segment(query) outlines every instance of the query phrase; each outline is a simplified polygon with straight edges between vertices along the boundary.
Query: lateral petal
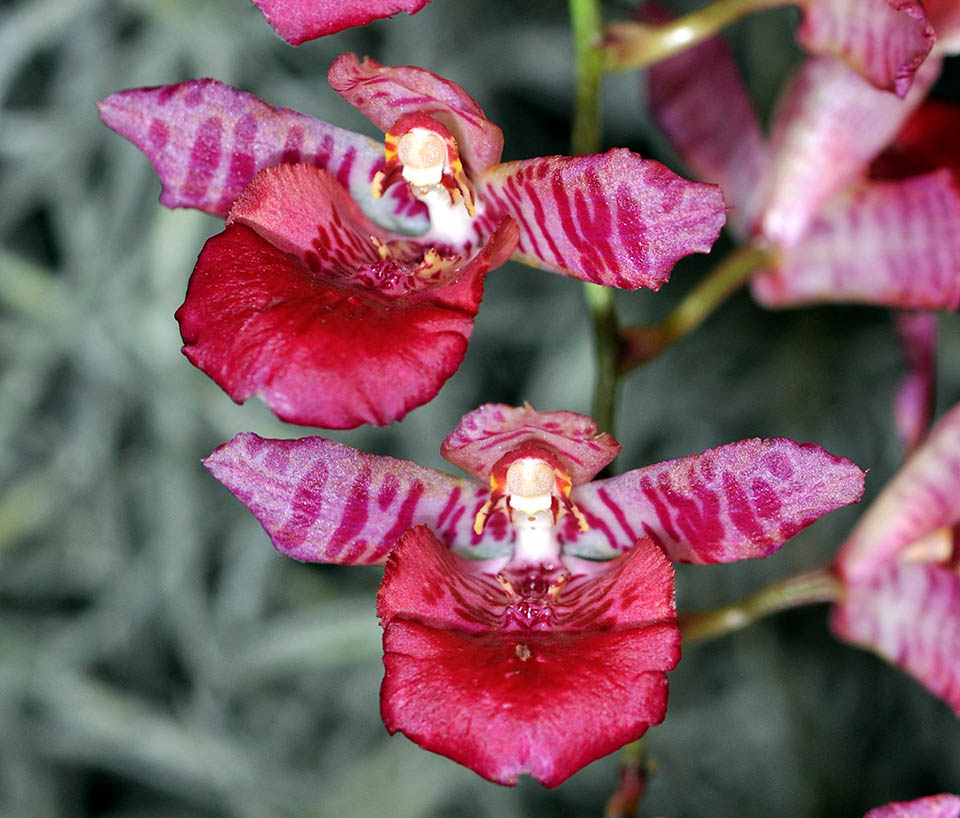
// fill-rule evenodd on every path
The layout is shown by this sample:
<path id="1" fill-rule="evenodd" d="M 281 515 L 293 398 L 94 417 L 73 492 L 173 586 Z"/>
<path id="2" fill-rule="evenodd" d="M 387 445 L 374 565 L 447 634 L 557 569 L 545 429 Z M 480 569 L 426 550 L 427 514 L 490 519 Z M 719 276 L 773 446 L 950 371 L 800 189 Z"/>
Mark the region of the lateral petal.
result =
<path id="1" fill-rule="evenodd" d="M 386 133 L 403 114 L 423 112 L 441 122 L 456 139 L 461 159 L 469 175 L 477 174 L 499 161 L 503 145 L 502 130 L 487 119 L 482 110 L 462 87 L 427 70 L 414 66 L 385 66 L 370 58 L 360 61 L 353 53 L 339 55 L 327 73 L 330 84 L 336 92 Z"/>
<path id="2" fill-rule="evenodd" d="M 514 784 L 523 772 L 552 788 L 590 762 L 641 736 L 650 725 L 661 722 L 666 710 L 667 682 L 665 673 L 679 661 L 680 647 L 672 599 L 672 571 L 659 549 L 645 540 L 597 579 L 586 583 L 573 607 L 584 614 L 554 628 L 502 630 L 493 626 L 496 608 L 483 595 L 504 595 L 492 578 L 484 578 L 476 566 L 449 553 L 425 528 L 409 532 L 391 554 L 377 601 L 384 628 L 385 676 L 381 691 L 382 716 L 389 732 L 402 731 L 423 748 L 443 754 L 500 784 Z M 462 610 L 472 604 L 487 614 L 464 625 Z M 468 588 L 474 593 L 462 602 L 453 602 Z"/>
<path id="3" fill-rule="evenodd" d="M 894 317 L 909 372 L 898 389 L 894 403 L 894 418 L 897 431 L 908 455 L 917 448 L 929 429 L 935 405 L 937 326 L 934 314 L 923 312 L 899 312 Z"/>
<path id="4" fill-rule="evenodd" d="M 568 467 L 568 473 L 574 485 L 586 482 L 616 457 L 622 447 L 610 434 L 600 432 L 595 422 L 587 416 L 569 411 L 540 412 L 528 403 L 521 407 L 490 403 L 468 413 L 445 439 L 441 447 L 443 457 L 484 483 L 488 481 L 494 464 L 510 451 L 529 441 L 553 451 Z"/>
<path id="5" fill-rule="evenodd" d="M 751 278 L 752 292 L 758 301 L 773 308 L 822 302 L 875 304 L 906 309 L 956 309 L 960 302 L 960 190 L 949 171 L 941 170 L 927 175 L 899 181 L 865 183 L 845 190 L 824 207 L 809 224 L 800 241 L 780 253 L 779 266 Z"/>
<path id="6" fill-rule="evenodd" d="M 828 512 L 857 501 L 862 494 L 864 473 L 851 461 L 834 455 L 813 444 L 800 444 L 789 439 L 752 439 L 729 444 L 699 454 L 656 464 L 574 488 L 570 496 L 586 518 L 590 530 L 581 533 L 569 519 L 561 531 L 566 553 L 593 559 L 609 558 L 630 548 L 639 537 L 649 537 L 662 548 L 670 560 L 693 563 L 713 563 L 765 557 L 777 550 L 784 542 Z"/>
<path id="7" fill-rule="evenodd" d="M 837 566 L 848 582 L 863 581 L 902 550 L 920 538 L 944 526 L 952 526 L 960 520 L 960 404 L 940 419 L 922 445 L 912 455 L 866 511 L 838 553 Z"/>
<path id="8" fill-rule="evenodd" d="M 960 797 L 950 794 L 941 794 L 922 798 L 907 802 L 896 802 L 872 809 L 863 818 L 960 818 Z"/>
<path id="9" fill-rule="evenodd" d="M 943 700 L 960 716 L 960 575 L 944 566 L 892 560 L 866 579 L 848 584 L 844 600 L 836 605 L 831 621 L 832 628 L 839 638 L 871 650 L 902 669 Z"/>
<path id="10" fill-rule="evenodd" d="M 693 252 L 709 252 L 725 220 L 725 210 L 722 193 L 716 186 L 685 180 L 654 160 L 645 160 L 627 149 L 614 149 L 604 154 L 578 157 L 552 156 L 495 165 L 474 181 L 484 208 L 479 220 L 483 224 L 495 224 L 507 214 L 517 220 L 520 230 L 517 260 L 597 284 L 632 289 L 647 287 L 656 291 L 668 278 L 676 261 Z"/>
<path id="11" fill-rule="evenodd" d="M 402 11 L 412 15 L 425 6 L 431 0 L 253 0 L 268 22 L 281 37 L 291 44 L 295 45 L 355 26 L 365 25 L 378 19 L 392 16 Z"/>
<path id="12" fill-rule="evenodd" d="M 290 109 L 272 106 L 250 94 L 211 79 L 202 79 L 166 86 L 118 91 L 99 103 L 100 116 L 106 125 L 134 143 L 150 159 L 164 187 L 159 201 L 169 207 L 191 207 L 224 217 L 239 194 L 261 169 L 286 162 L 306 162 L 329 171 L 362 207 L 365 213 L 385 226 L 408 233 L 424 232 L 428 225 L 425 209 L 400 185 L 381 201 L 371 197 L 370 181 L 384 163 L 383 146 L 365 136 L 330 125 Z"/>
<path id="13" fill-rule="evenodd" d="M 482 539 L 473 535 L 472 524 L 476 510 L 489 493 L 479 484 L 398 459 L 364 453 L 322 437 L 308 437 L 295 440 L 266 440 L 252 433 L 242 433 L 215 450 L 204 462 L 207 469 L 251 510 L 281 554 L 305 562 L 366 564 L 383 563 L 390 549 L 410 527 L 427 524 L 448 547 L 473 542 L 475 552 L 491 554 L 508 548 L 509 526 L 487 526 Z"/>
<path id="14" fill-rule="evenodd" d="M 917 69 L 930 52 L 936 39 L 933 28 L 924 13 L 924 7 L 915 0 L 807 0 L 803 20 L 797 35 L 802 46 L 813 53 L 828 54 L 841 59 L 878 88 L 894 92 L 901 97 L 908 91 Z"/>

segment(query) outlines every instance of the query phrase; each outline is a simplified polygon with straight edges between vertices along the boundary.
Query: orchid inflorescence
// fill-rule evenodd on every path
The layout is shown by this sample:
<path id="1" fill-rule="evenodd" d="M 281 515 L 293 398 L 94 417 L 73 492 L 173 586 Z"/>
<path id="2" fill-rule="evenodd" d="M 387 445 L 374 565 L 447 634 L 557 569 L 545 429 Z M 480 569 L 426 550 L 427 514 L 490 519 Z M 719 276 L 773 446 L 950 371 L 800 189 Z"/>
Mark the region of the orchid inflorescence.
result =
<path id="1" fill-rule="evenodd" d="M 870 648 L 905 669 L 960 714 L 960 406 L 927 431 L 934 412 L 936 339 L 930 311 L 960 306 L 960 108 L 927 99 L 945 58 L 960 46 L 960 3 L 826 0 L 803 1 L 799 42 L 811 52 L 789 82 L 765 137 L 727 45 L 716 35 L 727 13 L 707 9 L 677 20 L 655 7 L 599 33 L 597 3 L 573 0 L 580 88 L 596 96 L 599 72 L 649 65 L 644 81 L 652 115 L 696 181 L 624 148 L 502 162 L 503 134 L 461 86 L 418 66 L 391 66 L 343 53 L 328 70 L 330 86 L 385 134 L 381 143 L 209 79 L 115 92 L 100 103 L 102 121 L 143 150 L 163 183 L 162 204 L 198 209 L 225 219 L 225 228 L 201 248 L 178 318 L 185 356 L 237 402 L 259 395 L 280 420 L 331 429 L 390 424 L 435 397 L 463 360 L 488 274 L 511 259 L 588 283 L 597 322 L 598 367 L 623 374 L 664 350 L 747 280 L 758 302 L 776 309 L 829 301 L 894 307 L 910 370 L 896 403 L 897 428 L 911 456 L 871 506 L 808 594 L 761 595 L 734 616 L 677 616 L 672 562 L 708 564 L 767 557 L 824 514 L 861 499 L 865 473 L 850 461 L 809 443 L 755 437 L 608 477 L 620 446 L 609 432 L 614 418 L 487 403 L 467 413 L 442 443 L 441 454 L 470 478 L 356 450 L 321 436 L 279 441 L 241 432 L 205 459 L 206 468 L 251 510 L 280 554 L 305 562 L 386 566 L 377 599 L 385 656 L 380 708 L 386 727 L 503 785 L 526 773 L 552 788 L 588 763 L 638 739 L 667 715 L 667 674 L 680 660 L 681 639 L 739 628 L 760 614 L 813 601 L 833 601 L 832 629 L 840 639 Z M 661 325 L 619 326 L 611 310 L 610 288 L 659 290 L 683 256 L 709 252 L 728 218 L 740 256 L 698 286 Z M 253 0 L 278 33 L 293 44 L 426 5 L 428 0 L 330 3 L 317 0 Z M 957 798 L 945 795 L 875 809 L 871 817 L 960 815 Z"/>

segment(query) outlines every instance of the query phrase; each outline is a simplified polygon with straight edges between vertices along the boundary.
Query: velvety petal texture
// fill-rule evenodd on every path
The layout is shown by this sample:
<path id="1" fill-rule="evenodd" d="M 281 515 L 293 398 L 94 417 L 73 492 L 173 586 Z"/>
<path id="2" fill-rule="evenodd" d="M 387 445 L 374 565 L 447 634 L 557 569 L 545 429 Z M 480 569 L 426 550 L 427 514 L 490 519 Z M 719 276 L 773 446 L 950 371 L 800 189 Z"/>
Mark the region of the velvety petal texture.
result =
<path id="1" fill-rule="evenodd" d="M 482 485 L 393 458 L 367 454 L 320 437 L 286 440 L 263 439 L 252 433 L 242 433 L 213 452 L 203 465 L 253 512 L 280 553 L 301 561 L 352 564 L 383 563 L 389 550 L 409 528 L 427 523 L 446 547 L 470 545 L 473 553 L 487 556 L 505 552 L 513 535 L 502 515 L 492 518 L 481 536 L 473 534 L 473 518 L 488 494 Z"/>
<path id="2" fill-rule="evenodd" d="M 412 14 L 424 7 L 431 0 L 253 0 L 274 30 L 290 44 L 295 45 L 355 26 L 365 25 L 378 19 L 391 16 L 402 11 Z"/>
<path id="3" fill-rule="evenodd" d="M 665 716 L 667 691 L 666 670 L 673 669 L 681 653 L 673 600 L 671 567 L 657 547 L 645 539 L 595 579 L 570 583 L 551 606 L 553 614 L 537 628 L 522 628 L 510 614 L 511 604 L 500 585 L 476 563 L 464 561 L 447 551 L 427 529 L 410 531 L 391 554 L 378 597 L 378 609 L 384 629 L 385 676 L 381 692 L 382 715 L 389 732 L 401 731 L 421 746 L 447 756 L 498 783 L 513 784 L 526 772 L 547 786 L 556 786 L 584 765 L 637 738 Z"/>
<path id="4" fill-rule="evenodd" d="M 166 86 L 125 90 L 113 94 L 98 104 L 103 122 L 141 148 L 153 165 L 163 185 L 160 202 L 169 207 L 191 207 L 224 217 L 243 189 L 261 169 L 282 163 L 306 162 L 326 170 L 337 179 L 369 216 L 386 226 L 412 233 L 423 232 L 428 226 L 425 207 L 411 197 L 406 186 L 394 186 L 382 200 L 372 198 L 369 182 L 384 163 L 383 145 L 367 137 L 328 124 L 292 110 L 269 105 L 254 96 L 209 78 Z"/>
<path id="5" fill-rule="evenodd" d="M 804 20 L 798 32 L 798 39 L 803 46 L 814 53 L 832 55 L 841 59 L 879 88 L 894 92 L 903 97 L 912 83 L 914 74 L 930 52 L 936 39 L 933 28 L 924 13 L 924 7 L 916 0 L 808 0 L 804 7 Z"/>
<path id="6" fill-rule="evenodd" d="M 896 394 L 894 405 L 894 418 L 897 431 L 908 454 L 917 448 L 928 431 L 933 415 L 936 388 L 936 351 L 937 325 L 935 316 L 925 312 L 902 312 L 895 315 L 895 323 L 904 353 L 908 371 Z"/>
<path id="7" fill-rule="evenodd" d="M 676 460 L 663 462 L 575 488 L 570 494 L 591 527 L 585 533 L 569 522 L 561 531 L 568 553 L 595 559 L 609 558 L 630 548 L 639 537 L 648 537 L 658 544 L 673 562 L 713 563 L 768 556 L 792 536 L 828 512 L 857 501 L 863 493 L 864 473 L 849 460 L 830 454 L 818 446 L 781 439 L 753 439 L 730 444 Z"/>
<path id="8" fill-rule="evenodd" d="M 866 580 L 914 542 L 942 527 L 953 527 L 960 519 L 960 406 L 956 406 L 939 421 L 923 444 L 911 457 L 870 506 L 838 553 L 837 566 L 847 581 L 851 583 Z"/>
<path id="9" fill-rule="evenodd" d="M 548 157 L 498 164 L 476 179 L 478 197 L 485 203 L 478 221 L 483 225 L 497 224 L 507 214 L 517 220 L 520 230 L 518 254 L 524 262 L 595 283 L 629 289 L 644 287 L 656 290 L 665 282 L 678 259 L 694 252 L 708 252 L 725 222 L 722 192 L 715 186 L 687 181 L 656 161 L 644 159 L 625 149 L 615 149 L 601 155 L 574 157 Z"/>
<path id="10" fill-rule="evenodd" d="M 353 54 L 342 54 L 332 65 L 328 74 L 330 84 L 343 98 L 366 116 L 384 132 L 388 132 L 402 115 L 420 112 L 425 113 L 442 123 L 456 139 L 462 161 L 469 174 L 477 174 L 500 161 L 503 145 L 502 131 L 487 119 L 482 110 L 462 87 L 427 70 L 414 66 L 385 66 L 368 57 L 361 61 Z"/>
<path id="11" fill-rule="evenodd" d="M 533 442 L 557 455 L 567 467 L 573 485 L 586 482 L 616 457 L 621 445 L 608 433 L 601 433 L 593 420 L 582 414 L 564 411 L 540 412 L 528 403 L 521 407 L 513 407 L 503 404 L 486 404 L 467 414 L 443 442 L 441 452 L 446 459 L 484 483 L 488 481 L 493 467 L 504 455 L 526 443 Z"/>
<path id="12" fill-rule="evenodd" d="M 892 560 L 865 580 L 850 584 L 842 601 L 835 606 L 831 624 L 838 637 L 871 650 L 901 668 L 946 702 L 960 716 L 960 573 L 946 566 Z"/>
<path id="13" fill-rule="evenodd" d="M 950 794 L 941 794 L 904 802 L 896 802 L 872 809 L 863 818 L 960 818 L 960 797 Z"/>
<path id="14" fill-rule="evenodd" d="M 764 305 L 779 307 L 802 305 L 821 301 L 859 303 L 895 306 L 907 309 L 956 309 L 960 301 L 960 189 L 951 173 L 944 169 L 927 175 L 896 181 L 869 183 L 848 188 L 835 197 L 812 218 L 799 242 L 780 251 L 778 268 L 750 280 L 754 295 Z"/>

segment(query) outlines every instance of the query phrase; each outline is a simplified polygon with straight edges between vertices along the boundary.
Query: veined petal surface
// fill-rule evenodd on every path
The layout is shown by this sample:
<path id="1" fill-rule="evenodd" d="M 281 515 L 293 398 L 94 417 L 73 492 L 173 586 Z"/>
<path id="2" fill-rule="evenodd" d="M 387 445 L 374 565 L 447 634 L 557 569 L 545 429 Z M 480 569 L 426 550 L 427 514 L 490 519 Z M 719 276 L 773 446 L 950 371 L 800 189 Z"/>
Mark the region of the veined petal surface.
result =
<path id="1" fill-rule="evenodd" d="M 654 160 L 645 160 L 627 149 L 614 149 L 604 154 L 578 157 L 554 156 L 499 164 L 474 180 L 483 207 L 477 221 L 480 234 L 509 214 L 519 222 L 518 260 L 590 282 L 627 289 L 645 287 L 656 290 L 667 280 L 678 259 L 695 252 L 709 252 L 725 220 L 723 195 L 717 186 L 685 180 Z"/>
<path id="2" fill-rule="evenodd" d="M 941 794 L 922 798 L 907 802 L 896 802 L 872 809 L 863 818 L 960 818 L 960 797 L 950 794 Z"/>
<path id="3" fill-rule="evenodd" d="M 941 170 L 924 176 L 896 181 L 877 181 L 851 187 L 834 197 L 808 225 L 800 241 L 780 252 L 778 267 L 751 278 L 752 292 L 760 303 L 773 307 L 795 306 L 823 301 L 877 304 L 906 309 L 955 310 L 960 303 L 960 189 L 949 170 Z"/>
<path id="4" fill-rule="evenodd" d="M 556 453 L 568 467 L 568 472 L 574 485 L 586 482 L 616 457 L 622 447 L 610 434 L 600 432 L 595 422 L 587 416 L 569 411 L 539 412 L 528 403 L 521 407 L 490 403 L 482 406 L 464 416 L 458 425 L 443 442 L 441 452 L 446 459 L 484 483 L 488 481 L 494 464 L 510 451 L 527 442 L 533 442 Z"/>
<path id="5" fill-rule="evenodd" d="M 446 546 L 472 544 L 475 553 L 490 555 L 508 550 L 512 531 L 501 514 L 493 516 L 482 537 L 474 535 L 472 525 L 477 510 L 489 494 L 481 485 L 402 460 L 365 453 L 321 437 L 308 437 L 296 440 L 266 440 L 252 433 L 243 433 L 216 449 L 204 462 L 206 468 L 253 512 L 280 553 L 301 561 L 349 564 L 383 563 L 390 549 L 408 529 L 421 524 L 429 525 Z"/>
<path id="6" fill-rule="evenodd" d="M 914 451 L 919 445 L 929 429 L 935 405 L 937 325 L 936 318 L 933 314 L 925 312 L 899 312 L 894 317 L 909 372 L 898 389 L 894 403 L 894 414 L 895 426 L 907 453 Z"/>
<path id="7" fill-rule="evenodd" d="M 386 133 L 402 115 L 421 111 L 440 121 L 456 139 L 461 159 L 468 174 L 476 174 L 499 162 L 503 146 L 502 130 L 487 119 L 482 110 L 462 87 L 425 69 L 414 66 L 385 66 L 368 57 L 361 61 L 352 53 L 337 57 L 329 71 L 328 78 L 333 89 Z"/>
<path id="8" fill-rule="evenodd" d="M 391 16 L 402 11 L 412 14 L 424 7 L 431 0 L 253 0 L 268 22 L 281 37 L 291 44 L 295 45 L 355 26 L 365 25 L 378 19 Z"/>
<path id="9" fill-rule="evenodd" d="M 867 510 L 838 553 L 837 565 L 848 582 L 862 582 L 914 541 L 944 526 L 952 526 L 960 520 L 960 406 L 956 406 L 938 422 L 924 443 L 914 453 Z"/>
<path id="10" fill-rule="evenodd" d="M 828 54 L 841 59 L 880 89 L 891 91 L 902 97 L 909 89 L 917 69 L 930 52 L 936 38 L 933 28 L 924 13 L 924 7 L 916 0 L 808 0 L 804 7 L 804 18 L 797 35 L 800 44 L 813 53 Z"/>
<path id="11" fill-rule="evenodd" d="M 408 233 L 424 232 L 429 224 L 424 207 L 410 196 L 407 186 L 396 186 L 381 201 L 371 197 L 370 182 L 385 161 L 382 145 L 365 136 L 336 127 L 289 109 L 272 106 L 250 94 L 211 79 L 202 79 L 166 86 L 118 91 L 98 104 L 103 122 L 139 147 L 155 167 L 163 186 L 160 202 L 169 207 L 191 207 L 224 217 L 239 194 L 261 169 L 282 163 L 306 162 L 329 171 L 361 206 L 366 214 L 385 226 Z"/>
<path id="12" fill-rule="evenodd" d="M 756 204 L 762 196 L 762 185 L 769 162 L 769 152 L 751 101 L 729 49 L 721 37 L 713 37 L 675 56 L 657 63 L 647 69 L 649 102 L 653 115 L 682 160 L 698 179 L 718 184 L 731 208 L 730 221 L 741 236 L 749 232 L 757 215 Z"/>
<path id="13" fill-rule="evenodd" d="M 650 725 L 661 722 L 666 710 L 667 682 L 665 673 L 679 661 L 680 645 L 673 604 L 672 568 L 657 547 L 646 540 L 595 579 L 578 584 L 575 579 L 559 594 L 557 619 L 534 629 L 498 626 L 509 606 L 502 588 L 476 564 L 459 559 L 423 528 L 408 532 L 391 554 L 377 601 L 384 629 L 385 676 L 381 692 L 382 716 L 389 732 L 401 731 L 422 747 L 443 754 L 500 784 L 514 784 L 523 772 L 552 788 L 585 765 L 643 734 Z"/>
<path id="14" fill-rule="evenodd" d="M 783 96 L 772 127 L 771 152 L 775 158 L 771 170 L 768 199 L 764 208 L 763 231 L 766 236 L 781 245 L 790 245 L 801 238 L 810 219 L 829 198 L 863 173 L 866 167 L 894 137 L 902 125 L 924 98 L 940 71 L 940 60 L 927 59 L 916 72 L 912 88 L 903 99 L 875 87 L 838 60 L 827 57 L 807 60 Z"/>
<path id="15" fill-rule="evenodd" d="M 715 448 L 700 454 L 656 464 L 574 488 L 570 495 L 591 527 L 583 533 L 569 517 L 561 530 L 566 553 L 587 558 L 605 559 L 629 549 L 640 537 L 649 537 L 662 548 L 670 560 L 693 563 L 713 563 L 765 557 L 778 549 L 784 542 L 824 514 L 857 501 L 863 492 L 863 472 L 849 460 L 830 454 L 818 446 L 785 439 L 750 439 Z"/>
<path id="16" fill-rule="evenodd" d="M 869 649 L 901 668 L 943 700 L 960 716 L 960 575 L 946 566 L 892 560 L 868 578 L 848 584 L 845 597 L 835 607 L 831 622 L 833 630 L 839 638 Z"/>
<path id="17" fill-rule="evenodd" d="M 219 384 L 236 401 L 241 402 L 254 394 L 261 396 L 282 420 L 328 428 L 351 428 L 364 423 L 386 425 L 433 398 L 462 361 L 480 300 L 486 271 L 506 261 L 516 242 L 516 227 L 506 221 L 483 249 L 446 272 L 445 282 L 403 294 L 383 294 L 360 274 L 354 282 L 326 278 L 238 223 L 206 242 L 192 275 L 185 301 L 176 314 L 184 341 L 184 354 Z"/>

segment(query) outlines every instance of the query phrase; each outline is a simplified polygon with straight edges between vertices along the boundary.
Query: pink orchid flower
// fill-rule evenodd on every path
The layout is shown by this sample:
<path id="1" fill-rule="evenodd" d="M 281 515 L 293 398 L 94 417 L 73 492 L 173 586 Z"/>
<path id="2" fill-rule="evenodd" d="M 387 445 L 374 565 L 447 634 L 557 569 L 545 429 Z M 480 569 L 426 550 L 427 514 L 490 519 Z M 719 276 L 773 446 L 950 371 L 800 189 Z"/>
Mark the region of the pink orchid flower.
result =
<path id="1" fill-rule="evenodd" d="M 863 818 L 960 818 L 960 797 L 952 794 L 941 794 L 921 798 L 906 802 L 896 802 L 872 809 Z"/>
<path id="2" fill-rule="evenodd" d="M 379 19 L 392 16 L 402 11 L 413 14 L 423 8 L 431 0 L 253 0 L 254 4 L 263 14 L 267 21 L 281 37 L 289 43 L 295 45 L 352 27 L 365 25 Z"/>
<path id="3" fill-rule="evenodd" d="M 699 177 L 720 183 L 732 207 L 731 218 L 736 232 L 772 249 L 775 261 L 771 268 L 752 277 L 753 296 L 769 307 L 787 307 L 819 302 L 865 303 L 913 309 L 955 309 L 960 303 L 960 191 L 951 170 L 943 167 L 906 178 L 869 179 L 870 164 L 895 137 L 939 74 L 940 60 L 930 58 L 919 67 L 910 90 L 903 99 L 877 89 L 837 60 L 824 58 L 806 60 L 786 90 L 774 118 L 769 140 L 764 137 L 726 46 L 716 38 L 651 69 L 651 102 L 655 115 L 683 159 Z"/>
<path id="4" fill-rule="evenodd" d="M 803 10 L 803 22 L 798 32 L 798 41 L 814 54 L 838 57 L 878 88 L 892 91 L 902 98 L 907 93 L 920 66 L 931 54 L 934 58 L 960 51 L 960 4 L 953 0 L 867 0 L 802 0 L 798 4 Z"/>
<path id="5" fill-rule="evenodd" d="M 238 402 L 258 393 L 284 421 L 335 428 L 390 423 L 433 397 L 463 360 L 487 271 L 511 258 L 602 285 L 659 288 L 680 256 L 709 250 L 725 219 L 723 197 L 715 186 L 685 181 L 663 166 L 622 148 L 594 156 L 556 156 L 501 163 L 502 134 L 460 86 L 417 67 L 388 67 L 347 54 L 335 60 L 328 78 L 336 91 L 386 132 L 385 145 L 286 109 L 272 107 L 250 95 L 209 79 L 115 93 L 99 105 L 104 122 L 143 149 L 163 181 L 162 203 L 170 207 L 194 207 L 226 218 L 227 230 L 209 239 L 201 252 L 178 317 L 187 357 Z"/>
<path id="6" fill-rule="evenodd" d="M 590 480 L 618 454 L 619 444 L 584 415 L 487 404 L 465 416 L 441 446 L 444 457 L 472 476 L 455 477 L 401 460 L 362 453 L 326 439 L 268 440 L 242 433 L 206 459 L 206 467 L 254 513 L 281 554 L 303 561 L 351 564 L 387 563 L 377 603 L 384 630 L 385 676 L 381 692 L 382 715 L 389 732 L 401 731 L 422 747 L 454 759 L 494 782 L 512 784 L 525 772 L 551 788 L 593 760 L 638 737 L 665 717 L 668 672 L 680 658 L 671 562 L 714 563 L 767 556 L 823 514 L 860 498 L 864 475 L 855 465 L 816 446 L 783 439 L 746 440 L 601 480 Z"/>
<path id="7" fill-rule="evenodd" d="M 838 638 L 870 649 L 907 672 L 960 714 L 960 488 L 960 404 L 939 421 L 925 440 L 870 506 L 839 551 L 834 567 L 845 585 L 844 595 L 833 611 L 832 626 Z"/>

